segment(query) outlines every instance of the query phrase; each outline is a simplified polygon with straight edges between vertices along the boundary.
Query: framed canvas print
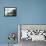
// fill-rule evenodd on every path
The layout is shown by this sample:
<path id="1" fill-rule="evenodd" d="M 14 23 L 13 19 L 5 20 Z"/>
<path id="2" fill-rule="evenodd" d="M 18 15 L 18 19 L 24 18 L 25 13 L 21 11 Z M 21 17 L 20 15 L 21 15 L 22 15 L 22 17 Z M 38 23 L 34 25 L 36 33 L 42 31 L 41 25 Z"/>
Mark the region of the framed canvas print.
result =
<path id="1" fill-rule="evenodd" d="M 16 16 L 16 7 L 5 7 L 4 10 L 4 16 Z"/>

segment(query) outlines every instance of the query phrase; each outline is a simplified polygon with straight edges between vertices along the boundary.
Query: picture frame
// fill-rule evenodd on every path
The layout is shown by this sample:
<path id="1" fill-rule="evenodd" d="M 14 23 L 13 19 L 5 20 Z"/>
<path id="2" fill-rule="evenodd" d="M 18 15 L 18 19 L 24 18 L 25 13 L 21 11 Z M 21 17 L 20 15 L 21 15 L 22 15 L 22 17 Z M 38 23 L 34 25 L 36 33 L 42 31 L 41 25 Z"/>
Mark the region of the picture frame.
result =
<path id="1" fill-rule="evenodd" d="M 4 16 L 8 17 L 6 16 L 11 17 L 17 16 L 17 8 L 15 7 L 4 7 Z"/>

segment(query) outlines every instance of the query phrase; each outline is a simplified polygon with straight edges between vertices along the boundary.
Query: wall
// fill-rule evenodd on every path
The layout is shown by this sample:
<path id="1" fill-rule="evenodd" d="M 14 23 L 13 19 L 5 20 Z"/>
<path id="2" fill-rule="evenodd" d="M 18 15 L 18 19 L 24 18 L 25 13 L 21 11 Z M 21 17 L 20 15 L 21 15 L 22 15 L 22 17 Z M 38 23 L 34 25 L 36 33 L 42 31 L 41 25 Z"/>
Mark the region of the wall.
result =
<path id="1" fill-rule="evenodd" d="M 0 0 L 0 44 L 3 43 L 1 44 L 6 43 L 8 43 L 8 41 L 7 37 L 10 31 L 11 32 L 17 32 L 18 31 L 17 28 L 17 24 L 46 24 L 46 0 Z M 17 7 L 17 16 L 15 17 L 4 17 L 4 7 L 10 7 L 8 6 L 13 7 L 11 6 L 16 7 Z M 17 40 L 16 41 L 17 43 Z"/>

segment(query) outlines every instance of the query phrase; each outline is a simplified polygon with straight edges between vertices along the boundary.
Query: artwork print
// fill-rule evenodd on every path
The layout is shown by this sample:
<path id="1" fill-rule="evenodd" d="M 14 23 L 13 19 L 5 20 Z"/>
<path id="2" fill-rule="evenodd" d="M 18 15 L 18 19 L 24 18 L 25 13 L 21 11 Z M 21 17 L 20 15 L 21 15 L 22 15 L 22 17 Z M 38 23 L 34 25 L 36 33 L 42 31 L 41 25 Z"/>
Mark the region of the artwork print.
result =
<path id="1" fill-rule="evenodd" d="M 5 7 L 4 10 L 4 16 L 16 16 L 16 7 Z"/>

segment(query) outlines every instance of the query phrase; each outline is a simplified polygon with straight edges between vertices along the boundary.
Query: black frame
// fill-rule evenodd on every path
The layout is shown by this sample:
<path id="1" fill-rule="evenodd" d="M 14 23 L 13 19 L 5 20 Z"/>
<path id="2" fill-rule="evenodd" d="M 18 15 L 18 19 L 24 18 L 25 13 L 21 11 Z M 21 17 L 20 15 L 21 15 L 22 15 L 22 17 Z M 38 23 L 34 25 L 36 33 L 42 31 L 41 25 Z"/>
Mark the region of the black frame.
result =
<path id="1" fill-rule="evenodd" d="M 4 7 L 4 16 L 7 17 L 14 17 L 15 16 L 16 18 L 17 14 L 17 8 L 15 7 Z M 11 15 L 7 16 L 9 15 L 5 15 L 5 8 L 15 8 L 16 10 L 15 11 L 15 15 L 13 16 L 14 15 L 9 16 Z"/>

